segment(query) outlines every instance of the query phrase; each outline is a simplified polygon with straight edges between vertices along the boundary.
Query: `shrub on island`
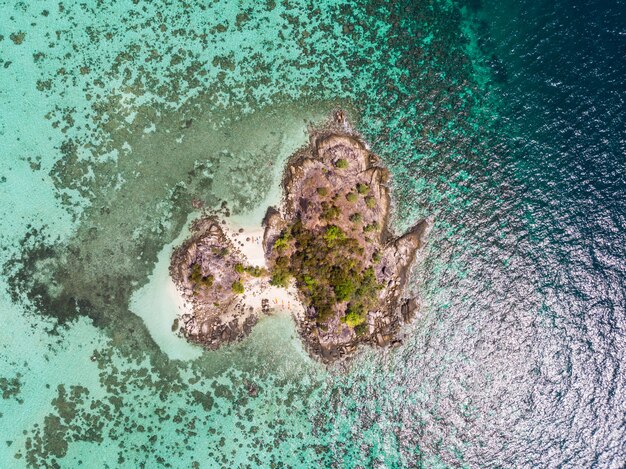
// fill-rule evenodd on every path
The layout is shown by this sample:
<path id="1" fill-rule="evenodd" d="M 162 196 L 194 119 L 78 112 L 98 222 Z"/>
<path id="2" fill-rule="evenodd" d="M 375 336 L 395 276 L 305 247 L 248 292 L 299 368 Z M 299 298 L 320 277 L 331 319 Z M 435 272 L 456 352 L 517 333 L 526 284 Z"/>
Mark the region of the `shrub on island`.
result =
<path id="1" fill-rule="evenodd" d="M 204 275 L 202 273 L 201 265 L 195 261 L 191 266 L 191 272 L 187 278 L 192 282 L 194 288 L 199 286 L 200 287 L 208 288 L 212 286 L 214 281 L 214 276 L 210 274 Z"/>
<path id="2" fill-rule="evenodd" d="M 352 223 L 357 224 L 362 222 L 362 215 L 359 213 L 352 213 L 354 214 L 350 215 L 349 219 Z"/>
<path id="3" fill-rule="evenodd" d="M 363 183 L 359 183 L 356 185 L 356 189 L 359 194 L 364 195 L 368 194 L 370 189 L 369 185 Z"/>
<path id="4" fill-rule="evenodd" d="M 357 201 L 358 199 L 358 194 L 354 192 L 350 192 L 345 195 L 347 201 L 353 203 Z"/>
<path id="5" fill-rule="evenodd" d="M 338 159 L 335 163 L 335 167 L 339 169 L 343 169 L 348 168 L 349 165 L 347 160 L 345 159 Z"/>

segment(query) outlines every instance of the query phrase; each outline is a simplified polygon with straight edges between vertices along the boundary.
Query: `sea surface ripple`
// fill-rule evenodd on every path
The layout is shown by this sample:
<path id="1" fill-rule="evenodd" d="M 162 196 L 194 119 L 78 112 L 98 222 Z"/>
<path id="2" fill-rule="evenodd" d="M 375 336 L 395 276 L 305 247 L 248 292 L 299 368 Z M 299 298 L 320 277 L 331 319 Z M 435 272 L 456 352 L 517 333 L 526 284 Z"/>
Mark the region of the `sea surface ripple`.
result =
<path id="1" fill-rule="evenodd" d="M 626 463 L 626 2 L 593 0 L 342 1 L 219 1 L 0 2 L 0 315 L 0 435 L 0 467 L 620 467 Z M 306 142 L 306 128 L 338 107 L 344 108 L 391 171 L 396 225 L 399 231 L 426 215 L 436 221 L 412 284 L 422 306 L 401 348 L 363 351 L 352 363 L 327 370 L 306 356 L 288 314 L 264 319 L 244 342 L 185 361 L 169 359 L 130 307 L 132 296 L 154 278 L 162 250 L 176 239 L 194 213 L 193 200 L 212 206 L 225 201 L 235 215 L 255 214 L 272 193 L 285 157 Z M 250 381 L 259 387 L 256 398 L 246 391 Z"/>

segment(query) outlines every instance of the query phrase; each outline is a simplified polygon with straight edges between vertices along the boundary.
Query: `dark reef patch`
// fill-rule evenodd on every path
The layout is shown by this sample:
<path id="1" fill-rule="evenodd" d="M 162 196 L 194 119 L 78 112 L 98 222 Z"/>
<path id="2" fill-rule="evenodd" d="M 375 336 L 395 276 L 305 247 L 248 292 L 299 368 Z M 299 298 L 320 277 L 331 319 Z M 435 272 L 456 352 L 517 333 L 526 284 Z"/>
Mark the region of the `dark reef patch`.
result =
<path id="1" fill-rule="evenodd" d="M 3 399 L 14 399 L 21 404 L 23 401 L 18 397 L 20 393 L 22 384 L 22 377 L 21 373 L 17 373 L 16 375 L 11 378 L 4 377 L 0 377 L 0 394 Z"/>

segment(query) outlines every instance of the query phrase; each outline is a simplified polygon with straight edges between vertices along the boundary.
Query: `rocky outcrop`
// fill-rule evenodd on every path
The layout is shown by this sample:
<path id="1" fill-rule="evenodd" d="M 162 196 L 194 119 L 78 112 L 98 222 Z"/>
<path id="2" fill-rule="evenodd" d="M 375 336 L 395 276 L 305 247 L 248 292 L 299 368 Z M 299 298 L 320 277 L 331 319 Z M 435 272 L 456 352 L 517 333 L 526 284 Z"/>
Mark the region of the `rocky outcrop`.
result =
<path id="1" fill-rule="evenodd" d="M 189 340 L 213 349 L 246 336 L 257 321 L 260 313 L 268 313 L 271 308 L 265 291 L 295 285 L 297 297 L 288 297 L 301 305 L 293 310 L 299 333 L 310 354 L 326 363 L 352 355 L 360 345 L 395 346 L 402 342 L 402 326 L 414 317 L 419 304 L 408 290 L 410 272 L 430 230 L 432 220 L 423 220 L 397 238 L 389 226 L 391 199 L 389 187 L 390 174 L 379 159 L 350 127 L 341 111 L 334 118 L 322 130 L 310 130 L 310 144 L 293 155 L 287 163 L 282 182 L 284 196 L 280 207 L 269 207 L 263 222 L 262 248 L 268 273 L 265 269 L 249 270 L 246 258 L 237 249 L 216 218 L 207 218 L 194 223 L 192 237 L 173 253 L 170 272 L 179 289 L 192 306 L 192 311 L 179 319 L 181 331 Z M 247 291 L 250 283 L 259 295 L 255 308 L 246 302 L 242 290 Z"/>
<path id="2" fill-rule="evenodd" d="M 265 253 L 269 253 L 276 240 L 286 225 L 278 210 L 272 207 L 269 207 L 261 224 L 265 227 L 264 231 L 263 242 L 263 248 Z"/>
<path id="3" fill-rule="evenodd" d="M 390 175 L 377 156 L 369 151 L 366 144 L 349 127 L 341 114 L 338 119 L 323 130 L 311 133 L 309 147 L 301 150 L 288 161 L 283 180 L 284 201 L 280 209 L 273 208 L 267 217 L 265 243 L 267 257 L 271 266 L 287 255 L 292 258 L 313 255 L 298 251 L 298 239 L 278 253 L 274 245 L 284 227 L 296 226 L 299 233 L 313 233 L 322 236 L 331 226 L 339 228 L 345 236 L 355 240 L 350 251 L 345 253 L 352 263 L 360 263 L 360 272 L 373 267 L 380 290 L 376 299 L 368 304 L 371 308 L 363 317 L 351 316 L 362 323 L 355 327 L 350 318 L 351 304 L 359 300 L 336 301 L 331 315 L 321 315 L 317 310 L 308 279 L 294 273 L 301 300 L 305 304 L 306 314 L 296 318 L 300 334 L 311 354 L 327 363 L 351 355 L 361 343 L 382 346 L 401 343 L 401 326 L 411 320 L 417 308 L 417 302 L 407 293 L 407 281 L 418 252 L 422 248 L 431 225 L 431 220 L 423 220 L 397 239 L 388 226 L 391 201 L 388 185 Z M 302 260 L 292 261 L 296 269 L 302 264 Z"/>
<path id="4" fill-rule="evenodd" d="M 244 284 L 242 273 L 244 259 L 224 232 L 216 218 L 206 218 L 195 222 L 192 228 L 193 236 L 173 252 L 170 267 L 170 274 L 182 295 L 191 305 L 191 312 L 181 316 L 178 323 L 181 331 L 188 340 L 200 344 L 210 349 L 215 349 L 223 344 L 237 341 L 248 335 L 258 319 L 256 312 L 245 304 L 242 295 Z M 241 284 L 242 290 L 236 288 Z"/>

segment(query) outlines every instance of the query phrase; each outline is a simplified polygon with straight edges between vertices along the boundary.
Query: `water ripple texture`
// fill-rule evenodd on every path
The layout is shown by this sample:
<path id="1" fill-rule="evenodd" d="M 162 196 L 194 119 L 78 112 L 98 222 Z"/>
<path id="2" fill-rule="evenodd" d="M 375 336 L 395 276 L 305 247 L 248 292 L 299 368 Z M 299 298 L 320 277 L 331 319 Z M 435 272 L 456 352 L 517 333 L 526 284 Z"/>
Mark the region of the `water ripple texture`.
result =
<path id="1" fill-rule="evenodd" d="M 346 467 L 398 468 L 403 467 L 624 467 L 626 463 L 626 123 L 626 5 L 625 1 L 436 0 L 414 1 L 183 1 L 0 1 L 0 335 L 0 467 Z M 427 249 L 411 279 L 421 306 L 402 346 L 391 350 L 364 350 L 352 363 L 327 369 L 307 357 L 288 314 L 263 319 L 245 341 L 216 351 L 181 349 L 167 355 L 151 334 L 150 311 L 135 315 L 130 304 L 138 291 L 156 292 L 166 283 L 166 249 L 182 235 L 198 204 L 225 208 L 233 215 L 252 221 L 275 195 L 284 160 L 307 140 L 307 128 L 341 106 L 393 173 L 394 225 L 400 232 L 422 216 L 435 217 Z"/>

